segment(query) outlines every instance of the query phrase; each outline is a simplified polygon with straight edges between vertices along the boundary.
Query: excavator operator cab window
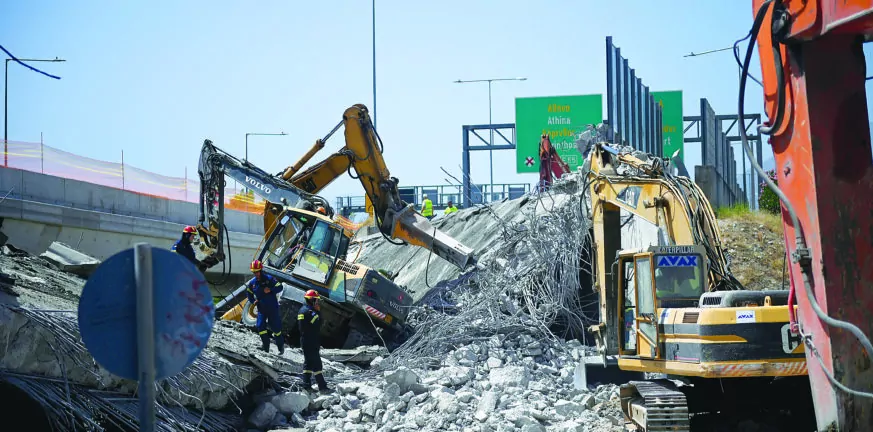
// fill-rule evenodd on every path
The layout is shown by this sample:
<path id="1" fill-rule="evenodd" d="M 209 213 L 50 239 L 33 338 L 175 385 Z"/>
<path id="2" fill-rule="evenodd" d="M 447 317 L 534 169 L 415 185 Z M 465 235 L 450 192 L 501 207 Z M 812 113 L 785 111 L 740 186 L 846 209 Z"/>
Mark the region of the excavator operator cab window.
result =
<path id="1" fill-rule="evenodd" d="M 276 227 L 268 240 L 266 248 L 266 256 L 262 259 L 268 266 L 281 269 L 285 267 L 291 259 L 296 244 L 301 232 L 304 228 L 304 224 L 299 220 L 286 213 L 278 222 Z"/>
<path id="2" fill-rule="evenodd" d="M 655 280 L 656 294 L 659 300 L 670 299 L 698 299 L 704 292 L 703 280 L 703 257 L 697 254 L 655 254 L 654 259 L 655 267 Z"/>
<path id="3" fill-rule="evenodd" d="M 313 250 L 335 257 L 344 257 L 348 246 L 348 240 L 343 234 L 342 229 L 331 225 L 323 221 L 318 221 L 313 229 L 306 248 Z"/>
<path id="4" fill-rule="evenodd" d="M 632 351 L 636 349 L 635 307 L 636 307 L 636 288 L 634 263 L 632 259 L 621 260 L 622 272 L 622 277 L 623 297 L 624 301 L 622 318 L 624 323 L 624 336 L 623 341 L 625 350 Z"/>

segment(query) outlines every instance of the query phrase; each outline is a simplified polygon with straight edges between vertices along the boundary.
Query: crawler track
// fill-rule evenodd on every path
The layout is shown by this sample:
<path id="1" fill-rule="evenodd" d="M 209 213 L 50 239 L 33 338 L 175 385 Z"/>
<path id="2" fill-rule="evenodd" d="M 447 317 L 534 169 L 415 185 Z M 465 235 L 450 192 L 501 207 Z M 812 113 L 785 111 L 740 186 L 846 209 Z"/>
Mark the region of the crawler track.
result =
<path id="1" fill-rule="evenodd" d="M 690 419 L 685 395 L 668 381 L 658 380 L 660 381 L 632 381 L 621 386 L 621 399 L 622 409 L 625 415 L 629 419 L 641 430 L 649 432 L 672 431 L 690 432 Z"/>

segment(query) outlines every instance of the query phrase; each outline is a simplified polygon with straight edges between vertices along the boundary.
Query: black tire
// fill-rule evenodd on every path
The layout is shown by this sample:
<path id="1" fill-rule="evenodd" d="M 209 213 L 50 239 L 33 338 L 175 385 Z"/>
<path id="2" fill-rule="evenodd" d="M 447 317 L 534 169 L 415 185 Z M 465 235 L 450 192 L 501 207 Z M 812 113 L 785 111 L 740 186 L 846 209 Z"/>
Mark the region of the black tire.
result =
<path id="1" fill-rule="evenodd" d="M 255 306 L 251 302 L 247 302 L 242 312 L 241 317 L 241 323 L 247 326 L 252 327 L 256 327 L 257 321 L 257 311 Z"/>

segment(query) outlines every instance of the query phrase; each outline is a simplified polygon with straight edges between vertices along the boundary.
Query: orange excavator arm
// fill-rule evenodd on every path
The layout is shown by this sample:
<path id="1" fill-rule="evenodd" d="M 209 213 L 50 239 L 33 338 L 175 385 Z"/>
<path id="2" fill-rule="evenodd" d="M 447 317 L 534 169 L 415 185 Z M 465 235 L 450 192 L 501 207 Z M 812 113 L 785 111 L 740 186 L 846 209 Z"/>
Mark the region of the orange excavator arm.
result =
<path id="1" fill-rule="evenodd" d="M 770 138 L 775 158 L 778 188 L 750 156 L 752 166 L 781 199 L 787 253 L 791 259 L 789 309 L 796 299 L 797 315 L 791 317 L 793 337 L 804 342 L 818 430 L 863 431 L 873 426 L 873 345 L 870 341 L 873 328 L 870 312 L 873 308 L 873 228 L 873 199 L 873 174 L 866 88 L 869 72 L 862 47 L 873 35 L 873 0 L 753 0 L 754 20 L 743 65 L 738 108 L 742 117 L 752 49 L 757 41 L 762 74 L 764 100 L 769 121 L 758 130 Z M 746 132 L 740 127 L 743 144 L 750 155 Z"/>

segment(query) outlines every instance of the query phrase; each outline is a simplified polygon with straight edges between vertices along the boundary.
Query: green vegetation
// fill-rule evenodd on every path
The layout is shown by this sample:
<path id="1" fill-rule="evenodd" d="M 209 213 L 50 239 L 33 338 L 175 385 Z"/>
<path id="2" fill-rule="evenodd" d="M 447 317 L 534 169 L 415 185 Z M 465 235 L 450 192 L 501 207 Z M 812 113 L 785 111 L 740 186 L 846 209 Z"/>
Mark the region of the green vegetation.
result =
<path id="1" fill-rule="evenodd" d="M 781 236 L 783 229 L 781 215 L 777 212 L 775 214 L 769 211 L 759 210 L 758 211 L 750 209 L 747 204 L 735 204 L 734 206 L 717 208 L 716 213 L 717 219 L 724 220 L 741 221 L 763 225 L 770 231 L 777 233 Z"/>
<path id="2" fill-rule="evenodd" d="M 747 206 L 749 205 L 743 203 L 739 203 L 729 207 L 721 207 L 716 210 L 716 215 L 718 219 L 723 219 L 740 218 L 747 215 L 753 211 Z"/>
<path id="3" fill-rule="evenodd" d="M 774 214 L 779 214 L 781 211 L 781 204 L 775 193 L 767 186 L 765 182 L 761 182 L 760 186 L 761 188 L 761 194 L 759 198 L 759 206 L 761 210 Z M 767 172 L 768 176 L 774 183 L 778 185 L 778 183 L 775 170 L 771 170 Z"/>

